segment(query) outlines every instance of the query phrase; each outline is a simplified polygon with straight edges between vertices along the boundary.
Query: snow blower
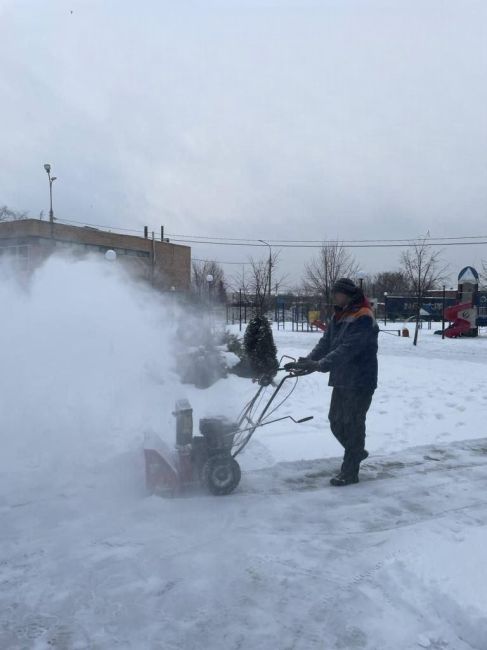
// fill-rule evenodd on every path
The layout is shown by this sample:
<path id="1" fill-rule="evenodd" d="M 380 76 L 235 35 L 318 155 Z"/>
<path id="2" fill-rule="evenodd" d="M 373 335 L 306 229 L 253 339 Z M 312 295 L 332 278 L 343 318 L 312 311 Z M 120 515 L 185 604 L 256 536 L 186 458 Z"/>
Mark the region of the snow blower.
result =
<path id="1" fill-rule="evenodd" d="M 157 434 L 146 434 L 144 447 L 146 487 L 149 493 L 164 496 L 176 496 L 185 489 L 199 485 L 214 495 L 227 495 L 234 491 L 240 482 L 241 474 L 240 466 L 236 459 L 250 441 L 255 431 L 263 426 L 289 419 L 298 424 L 311 420 L 313 415 L 297 420 L 290 416 L 270 419 L 294 391 L 299 377 L 309 373 L 305 371 L 297 370 L 288 371 L 284 368 L 279 367 L 278 371 L 286 371 L 286 375 L 276 384 L 266 375 L 258 380 L 259 387 L 256 393 L 244 407 L 237 419 L 233 421 L 223 416 L 208 417 L 199 419 L 199 435 L 193 435 L 193 411 L 187 399 L 177 400 L 174 414 L 176 421 L 176 435 L 175 448 L 171 449 Z M 275 406 L 275 400 L 288 379 L 296 379 L 293 387 L 283 399 Z M 273 390 L 259 413 L 260 406 L 270 386 Z M 290 357 L 282 357 L 279 366 L 285 358 L 296 361 Z"/>

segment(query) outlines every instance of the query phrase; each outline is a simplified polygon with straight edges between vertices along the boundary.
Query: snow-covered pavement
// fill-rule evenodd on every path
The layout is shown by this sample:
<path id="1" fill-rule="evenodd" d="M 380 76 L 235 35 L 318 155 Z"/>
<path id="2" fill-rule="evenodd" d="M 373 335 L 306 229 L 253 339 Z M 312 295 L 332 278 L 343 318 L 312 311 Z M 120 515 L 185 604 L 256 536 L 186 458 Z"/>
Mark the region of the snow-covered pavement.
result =
<path id="1" fill-rule="evenodd" d="M 30 495 L 31 501 L 13 501 L 2 506 L 3 534 L 0 648 L 154 648 L 195 650 L 205 648 L 374 648 L 419 648 L 484 649 L 487 636 L 485 562 L 487 511 L 487 438 L 470 442 L 415 448 L 396 454 L 379 457 L 365 465 L 361 485 L 337 491 L 326 484 L 337 463 L 332 459 L 281 464 L 244 474 L 240 490 L 227 499 L 199 495 L 171 500 L 144 497 L 122 486 L 127 472 L 135 468 L 128 458 L 91 476 L 90 483 L 51 495 Z"/>
<path id="2" fill-rule="evenodd" d="M 100 391 L 103 383 L 76 384 L 84 408 L 81 420 L 73 402 L 59 416 L 70 437 L 81 427 L 84 439 L 63 443 L 54 410 L 49 417 L 49 403 L 37 415 L 46 450 L 23 435 L 21 408 L 2 418 L 2 435 L 8 443 L 9 464 L 2 462 L 0 481 L 0 648 L 7 650 L 160 650 L 312 650 L 377 650 L 427 648 L 456 650 L 487 649 L 487 433 L 484 426 L 487 410 L 487 336 L 476 340 L 442 341 L 424 330 L 417 349 L 410 340 L 380 335 L 380 384 L 369 417 L 367 446 L 371 454 L 363 467 L 360 484 L 339 490 L 327 482 L 340 463 L 338 446 L 330 434 L 326 416 L 330 390 L 323 375 L 302 378 L 278 414 L 316 418 L 298 427 L 287 421 L 261 429 L 242 457 L 243 479 L 236 493 L 222 499 L 194 493 L 172 500 L 145 496 L 141 447 L 143 428 L 160 426 L 171 440 L 174 423 L 164 400 L 178 394 L 189 398 L 198 417 L 217 412 L 235 414 L 256 388 L 247 380 L 231 376 L 205 391 L 160 381 L 156 357 L 137 378 L 134 395 L 144 404 L 138 415 L 120 376 L 103 395 L 103 404 L 128 402 L 126 423 L 118 410 L 109 429 L 110 410 L 102 411 L 103 430 L 90 433 L 90 409 L 97 403 L 90 391 Z M 310 350 L 318 334 L 275 332 L 280 352 L 296 356 Z"/>

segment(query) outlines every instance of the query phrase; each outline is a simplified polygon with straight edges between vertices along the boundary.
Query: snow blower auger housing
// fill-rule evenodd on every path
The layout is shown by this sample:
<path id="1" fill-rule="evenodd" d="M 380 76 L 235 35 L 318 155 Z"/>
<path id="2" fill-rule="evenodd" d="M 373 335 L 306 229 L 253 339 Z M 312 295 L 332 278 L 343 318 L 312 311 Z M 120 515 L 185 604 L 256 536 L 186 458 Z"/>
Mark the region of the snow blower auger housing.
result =
<path id="1" fill-rule="evenodd" d="M 298 377 L 309 373 L 300 371 L 290 371 L 276 385 L 268 376 L 261 377 L 257 393 L 244 407 L 237 420 L 233 421 L 223 416 L 200 418 L 199 423 L 199 435 L 193 435 L 193 411 L 187 399 L 177 400 L 173 414 L 176 420 L 176 443 L 173 450 L 156 434 L 146 434 L 144 446 L 146 487 L 149 493 L 164 496 L 175 496 L 185 489 L 200 484 L 213 495 L 226 495 L 234 491 L 241 479 L 241 471 L 236 457 L 247 445 L 257 428 L 276 422 L 289 419 L 298 424 L 313 419 L 312 416 L 296 420 L 291 416 L 269 419 L 293 392 L 295 385 L 276 407 L 270 410 L 278 394 L 287 380 L 293 378 L 297 381 Z M 256 414 L 263 398 L 270 388 L 271 392 L 260 413 Z"/>

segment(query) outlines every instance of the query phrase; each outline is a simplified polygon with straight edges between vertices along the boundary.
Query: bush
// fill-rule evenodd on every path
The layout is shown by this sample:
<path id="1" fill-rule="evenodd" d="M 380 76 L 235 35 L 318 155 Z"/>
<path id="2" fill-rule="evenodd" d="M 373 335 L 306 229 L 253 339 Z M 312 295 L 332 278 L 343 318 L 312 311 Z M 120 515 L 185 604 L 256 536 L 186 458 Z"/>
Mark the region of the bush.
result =
<path id="1" fill-rule="evenodd" d="M 278 369 L 277 350 L 273 338 L 272 330 L 266 317 L 262 316 L 256 316 L 248 323 L 244 337 L 244 343 L 245 355 L 251 372 L 251 376 L 258 378 L 263 375 L 267 375 L 273 379 Z"/>
<path id="2" fill-rule="evenodd" d="M 226 330 L 222 338 L 222 343 L 226 346 L 228 351 L 233 353 L 237 356 L 242 360 L 245 355 L 241 340 L 238 336 L 227 331 Z"/>

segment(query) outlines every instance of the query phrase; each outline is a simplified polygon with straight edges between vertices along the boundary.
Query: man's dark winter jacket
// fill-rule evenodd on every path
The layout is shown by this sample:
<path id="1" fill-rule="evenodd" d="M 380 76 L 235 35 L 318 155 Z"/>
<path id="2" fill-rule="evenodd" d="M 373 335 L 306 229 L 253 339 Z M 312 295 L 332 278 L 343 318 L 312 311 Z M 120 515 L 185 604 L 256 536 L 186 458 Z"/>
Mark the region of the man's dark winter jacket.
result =
<path id="1" fill-rule="evenodd" d="M 335 313 L 325 333 L 316 346 L 308 356 L 311 360 L 319 361 L 319 371 L 324 372 L 330 372 L 329 385 L 335 387 L 362 390 L 374 390 L 377 386 L 378 371 L 377 356 L 378 345 L 377 341 L 379 329 L 368 301 L 362 297 L 359 302 L 350 305 L 344 309 L 336 308 Z"/>

